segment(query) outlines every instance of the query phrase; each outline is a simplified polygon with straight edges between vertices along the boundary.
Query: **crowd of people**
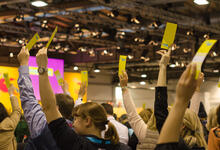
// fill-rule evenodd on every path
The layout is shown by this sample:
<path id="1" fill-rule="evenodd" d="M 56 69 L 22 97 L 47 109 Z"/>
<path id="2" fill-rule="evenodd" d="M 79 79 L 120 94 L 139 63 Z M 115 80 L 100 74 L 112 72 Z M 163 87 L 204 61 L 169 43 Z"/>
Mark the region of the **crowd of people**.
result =
<path id="1" fill-rule="evenodd" d="M 40 49 L 35 57 L 38 65 L 39 79 L 39 88 L 42 107 L 38 102 L 35 96 L 30 76 L 28 63 L 30 53 L 24 46 L 17 57 L 20 64 L 19 70 L 19 77 L 17 81 L 19 89 L 21 104 L 23 111 L 20 108 L 17 97 L 13 94 L 16 89 L 12 84 L 8 89 L 9 94 L 12 107 L 12 114 L 8 114 L 5 107 L 0 102 L 0 150 L 96 150 L 220 150 L 220 104 L 207 115 L 202 102 L 203 94 L 199 91 L 205 75 L 201 72 L 198 79 L 195 79 L 196 71 L 196 64 L 189 64 L 181 76 L 176 86 L 176 96 L 173 106 L 168 106 L 168 98 L 167 89 L 166 72 L 170 59 L 171 50 L 158 52 L 162 55 L 159 65 L 159 72 L 157 84 L 155 91 L 154 109 L 147 108 L 143 110 L 138 114 L 137 110 L 127 85 L 128 81 L 128 74 L 124 71 L 119 77 L 122 91 L 124 106 L 127 113 L 118 118 L 114 113 L 112 105 L 105 103 L 100 104 L 93 102 L 82 103 L 82 99 L 86 92 L 87 88 L 86 84 L 82 82 L 79 92 L 78 99 L 74 101 L 70 95 L 67 81 L 62 84 L 63 93 L 55 95 L 49 81 L 47 66 L 48 60 L 46 48 Z"/>

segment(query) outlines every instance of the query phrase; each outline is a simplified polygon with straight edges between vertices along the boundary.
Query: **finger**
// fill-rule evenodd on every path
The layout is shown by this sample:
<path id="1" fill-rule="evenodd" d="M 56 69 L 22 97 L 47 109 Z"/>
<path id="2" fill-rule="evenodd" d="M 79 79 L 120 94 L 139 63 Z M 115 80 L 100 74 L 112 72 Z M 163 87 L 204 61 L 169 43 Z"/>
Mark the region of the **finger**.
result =
<path id="1" fill-rule="evenodd" d="M 186 69 L 183 73 L 180 78 L 180 80 L 185 80 L 190 72 L 191 68 L 191 64 L 189 64 Z"/>
<path id="2" fill-rule="evenodd" d="M 159 51 L 156 52 L 156 53 L 163 56 L 163 53 Z"/>
<path id="3" fill-rule="evenodd" d="M 167 54 L 168 55 L 170 56 L 171 54 L 172 48 L 169 48 Z"/>
<path id="4" fill-rule="evenodd" d="M 199 77 L 201 79 L 205 78 L 204 77 L 204 73 L 200 72 Z"/>
<path id="5" fill-rule="evenodd" d="M 192 64 L 192 68 L 190 74 L 191 79 L 195 79 L 196 73 L 197 69 L 196 71 L 197 65 L 196 64 Z"/>

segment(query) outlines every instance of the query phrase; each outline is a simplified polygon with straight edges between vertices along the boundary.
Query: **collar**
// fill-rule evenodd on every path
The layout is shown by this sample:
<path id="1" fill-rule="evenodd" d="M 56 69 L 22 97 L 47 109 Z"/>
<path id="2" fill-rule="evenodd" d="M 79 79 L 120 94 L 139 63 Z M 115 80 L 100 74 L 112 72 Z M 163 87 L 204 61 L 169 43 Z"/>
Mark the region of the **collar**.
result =
<path id="1" fill-rule="evenodd" d="M 93 135 L 88 135 L 84 137 L 88 138 L 87 139 L 93 143 L 100 144 L 106 144 L 104 145 L 108 144 L 106 145 L 111 144 L 111 141 L 109 140 L 105 140 L 97 137 Z"/>

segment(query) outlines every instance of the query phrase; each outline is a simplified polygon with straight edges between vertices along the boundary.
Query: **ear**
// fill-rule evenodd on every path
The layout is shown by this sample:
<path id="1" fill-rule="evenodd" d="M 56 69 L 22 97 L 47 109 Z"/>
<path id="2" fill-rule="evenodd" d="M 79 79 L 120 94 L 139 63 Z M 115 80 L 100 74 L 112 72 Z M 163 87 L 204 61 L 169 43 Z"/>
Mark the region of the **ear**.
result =
<path id="1" fill-rule="evenodd" d="M 84 122 L 87 128 L 91 127 L 93 124 L 91 117 L 87 117 L 84 121 L 86 122 Z"/>

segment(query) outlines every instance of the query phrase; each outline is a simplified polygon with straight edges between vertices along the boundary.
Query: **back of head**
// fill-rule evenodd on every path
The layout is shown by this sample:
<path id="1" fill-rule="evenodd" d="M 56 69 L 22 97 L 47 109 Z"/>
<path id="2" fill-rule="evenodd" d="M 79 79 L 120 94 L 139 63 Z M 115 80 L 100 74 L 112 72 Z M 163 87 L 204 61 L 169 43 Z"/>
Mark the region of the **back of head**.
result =
<path id="1" fill-rule="evenodd" d="M 72 111 L 74 107 L 74 101 L 72 97 L 66 94 L 58 94 L 54 95 L 56 96 L 56 102 L 59 108 L 59 110 L 62 115 L 65 119 L 67 119 L 71 120 L 72 116 L 71 118 Z"/>
<path id="2" fill-rule="evenodd" d="M 219 105 L 216 112 L 217 120 L 218 125 L 220 128 L 220 103 Z"/>
<path id="3" fill-rule="evenodd" d="M 150 108 L 142 110 L 139 114 L 141 118 L 142 118 L 145 123 L 146 125 L 147 123 L 151 117 L 151 116 L 153 113 L 152 109 L 148 109 Z"/>
<path id="4" fill-rule="evenodd" d="M 103 106 L 98 104 L 98 103 L 91 102 L 87 102 L 87 103 L 82 104 L 74 108 L 73 112 L 73 116 L 75 116 L 77 115 L 82 117 L 82 119 L 87 119 L 85 118 L 90 117 L 95 127 L 101 131 L 106 130 L 106 125 L 108 125 L 108 129 L 105 133 L 105 139 L 110 140 L 112 144 L 117 144 L 119 141 L 119 137 L 117 133 L 117 131 L 113 124 L 108 121 L 107 118 L 107 114 Z"/>
<path id="5" fill-rule="evenodd" d="M 10 117 L 9 116 L 6 109 L 2 103 L 0 103 L 0 122 L 2 122 L 6 117 Z"/>
<path id="6" fill-rule="evenodd" d="M 103 106 L 108 115 L 112 115 L 112 117 L 114 113 L 113 112 L 113 106 L 107 103 L 102 103 L 101 105 Z"/>
<path id="7" fill-rule="evenodd" d="M 214 108 L 210 109 L 210 110 L 207 120 L 207 125 L 206 126 L 208 130 L 212 130 L 211 129 L 218 126 L 217 117 L 216 112 L 217 114 L 217 108 Z"/>
<path id="8" fill-rule="evenodd" d="M 192 111 L 188 109 L 187 109 L 184 116 L 183 123 L 184 127 L 181 133 L 181 135 L 186 143 L 190 148 L 195 147 L 202 147 L 207 148 L 207 145 L 204 137 L 203 128 L 199 118 L 197 114 Z"/>

